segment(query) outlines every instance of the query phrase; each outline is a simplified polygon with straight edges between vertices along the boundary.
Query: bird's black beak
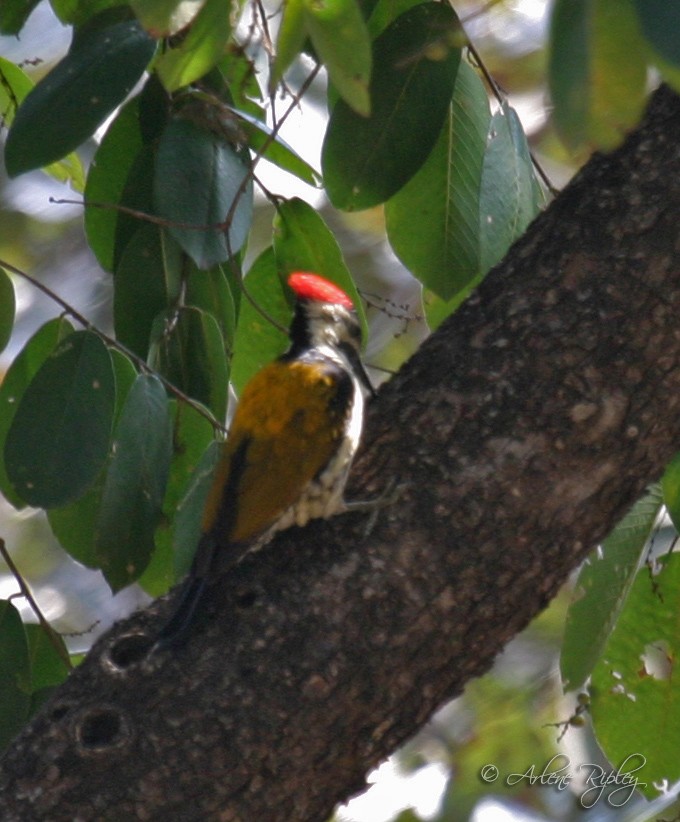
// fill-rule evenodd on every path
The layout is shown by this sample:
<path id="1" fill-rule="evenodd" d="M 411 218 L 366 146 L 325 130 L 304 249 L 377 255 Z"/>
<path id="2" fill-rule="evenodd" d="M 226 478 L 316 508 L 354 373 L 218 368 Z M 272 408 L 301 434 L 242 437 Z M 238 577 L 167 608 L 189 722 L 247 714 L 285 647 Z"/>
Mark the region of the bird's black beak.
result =
<path id="1" fill-rule="evenodd" d="M 367 391 L 373 398 L 377 395 L 359 355 L 355 348 L 350 345 L 340 345 L 343 351 L 350 363 L 354 372 Z"/>

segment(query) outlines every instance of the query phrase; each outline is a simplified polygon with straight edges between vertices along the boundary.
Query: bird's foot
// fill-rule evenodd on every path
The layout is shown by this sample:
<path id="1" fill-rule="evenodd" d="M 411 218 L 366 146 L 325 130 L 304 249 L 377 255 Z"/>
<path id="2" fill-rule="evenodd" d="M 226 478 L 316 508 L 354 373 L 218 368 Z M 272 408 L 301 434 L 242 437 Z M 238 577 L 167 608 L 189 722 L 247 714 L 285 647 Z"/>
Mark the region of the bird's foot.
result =
<path id="1" fill-rule="evenodd" d="M 370 513 L 363 534 L 364 539 L 368 538 L 377 523 L 378 517 L 381 510 L 394 504 L 399 500 L 408 483 L 400 483 L 397 478 L 392 478 L 388 483 L 384 490 L 376 497 L 369 500 L 363 500 L 344 502 L 342 513 Z"/>

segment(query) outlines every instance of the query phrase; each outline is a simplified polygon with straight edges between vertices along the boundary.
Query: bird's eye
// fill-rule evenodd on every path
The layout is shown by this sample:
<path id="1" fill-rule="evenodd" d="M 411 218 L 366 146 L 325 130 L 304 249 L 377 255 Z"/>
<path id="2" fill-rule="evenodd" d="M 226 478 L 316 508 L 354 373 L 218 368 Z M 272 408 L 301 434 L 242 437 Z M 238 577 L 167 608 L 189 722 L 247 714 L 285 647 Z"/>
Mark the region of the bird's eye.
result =
<path id="1" fill-rule="evenodd" d="M 352 323 L 347 326 L 348 333 L 351 339 L 361 342 L 361 329 L 358 323 Z"/>

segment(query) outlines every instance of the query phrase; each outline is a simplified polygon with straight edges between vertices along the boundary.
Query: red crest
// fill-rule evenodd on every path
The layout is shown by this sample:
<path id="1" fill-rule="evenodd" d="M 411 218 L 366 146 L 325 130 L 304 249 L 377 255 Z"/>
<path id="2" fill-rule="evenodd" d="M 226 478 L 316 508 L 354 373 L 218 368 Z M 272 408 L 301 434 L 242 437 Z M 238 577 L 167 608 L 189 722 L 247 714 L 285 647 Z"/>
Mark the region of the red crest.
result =
<path id="1" fill-rule="evenodd" d="M 302 299 L 341 305 L 350 310 L 354 308 L 352 301 L 348 295 L 338 286 L 316 274 L 305 272 L 295 272 L 288 277 L 288 285 L 295 293 L 298 299 Z"/>

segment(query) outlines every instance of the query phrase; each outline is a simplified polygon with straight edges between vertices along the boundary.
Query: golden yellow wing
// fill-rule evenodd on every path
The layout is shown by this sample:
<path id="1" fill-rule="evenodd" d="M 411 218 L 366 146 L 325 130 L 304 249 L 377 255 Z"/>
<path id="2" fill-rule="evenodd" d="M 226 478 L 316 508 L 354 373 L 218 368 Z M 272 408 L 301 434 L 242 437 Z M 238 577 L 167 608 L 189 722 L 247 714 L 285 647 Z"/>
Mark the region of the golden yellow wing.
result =
<path id="1" fill-rule="evenodd" d="M 353 391 L 351 378 L 342 369 L 331 362 L 277 361 L 262 369 L 246 386 L 232 423 L 207 501 L 203 521 L 203 532 L 212 532 L 217 543 L 222 546 L 251 541 L 266 531 L 300 496 L 306 485 L 324 468 L 342 442 L 344 422 Z"/>

